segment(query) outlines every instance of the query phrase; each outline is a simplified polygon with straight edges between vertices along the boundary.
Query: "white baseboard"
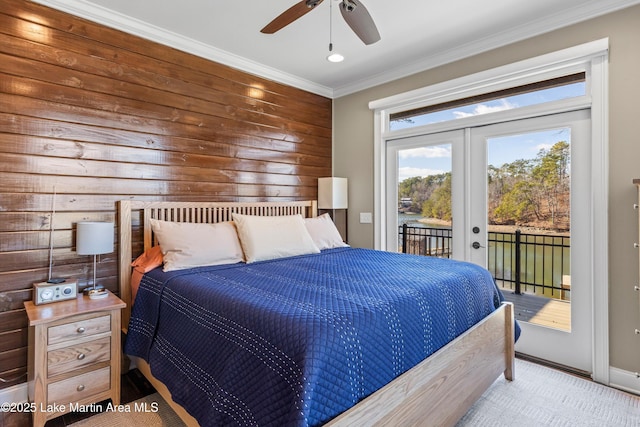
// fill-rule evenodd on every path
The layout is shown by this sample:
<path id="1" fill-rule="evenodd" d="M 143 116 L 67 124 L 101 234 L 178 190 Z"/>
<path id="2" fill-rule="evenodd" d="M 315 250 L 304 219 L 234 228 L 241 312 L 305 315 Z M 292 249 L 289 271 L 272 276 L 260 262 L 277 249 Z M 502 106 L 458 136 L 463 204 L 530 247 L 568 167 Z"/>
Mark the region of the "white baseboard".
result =
<path id="1" fill-rule="evenodd" d="M 640 395 L 640 379 L 636 372 L 631 372 L 616 368 L 610 366 L 609 373 L 609 385 L 616 388 L 632 393 Z"/>
<path id="2" fill-rule="evenodd" d="M 16 403 L 27 402 L 28 398 L 28 393 L 27 382 L 0 390 L 0 403 Z"/>

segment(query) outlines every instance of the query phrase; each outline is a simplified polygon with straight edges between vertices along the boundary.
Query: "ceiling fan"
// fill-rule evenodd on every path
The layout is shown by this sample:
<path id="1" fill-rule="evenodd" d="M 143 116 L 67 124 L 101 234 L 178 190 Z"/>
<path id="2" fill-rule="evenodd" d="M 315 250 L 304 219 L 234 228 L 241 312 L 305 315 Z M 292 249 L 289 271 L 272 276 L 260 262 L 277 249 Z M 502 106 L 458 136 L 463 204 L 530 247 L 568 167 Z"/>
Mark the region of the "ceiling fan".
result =
<path id="1" fill-rule="evenodd" d="M 372 44 L 380 40 L 380 35 L 372 18 L 367 10 L 360 1 L 350 0 L 341 0 L 340 11 L 345 21 L 358 37 L 367 45 Z M 261 32 L 267 34 L 273 34 L 294 21 L 303 16 L 319 5 L 324 0 L 302 0 L 279 15 L 263 28 Z"/>

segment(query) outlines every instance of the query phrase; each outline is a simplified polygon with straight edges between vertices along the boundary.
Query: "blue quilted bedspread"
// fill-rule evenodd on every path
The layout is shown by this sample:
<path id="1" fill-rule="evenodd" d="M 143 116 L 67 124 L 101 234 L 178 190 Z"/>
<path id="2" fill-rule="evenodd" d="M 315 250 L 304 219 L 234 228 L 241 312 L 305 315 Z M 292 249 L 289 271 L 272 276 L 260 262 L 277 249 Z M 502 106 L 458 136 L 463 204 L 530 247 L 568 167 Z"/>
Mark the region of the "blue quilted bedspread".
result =
<path id="1" fill-rule="evenodd" d="M 318 425 L 331 419 L 418 363 L 469 328 L 498 307 L 502 298 L 488 271 L 470 263 L 362 249 L 339 248 L 317 254 L 256 263 L 208 267 L 163 273 L 159 267 L 144 276 L 132 311 L 125 352 L 148 360 L 155 376 L 167 385 L 173 397 L 204 426 L 295 426 Z"/>

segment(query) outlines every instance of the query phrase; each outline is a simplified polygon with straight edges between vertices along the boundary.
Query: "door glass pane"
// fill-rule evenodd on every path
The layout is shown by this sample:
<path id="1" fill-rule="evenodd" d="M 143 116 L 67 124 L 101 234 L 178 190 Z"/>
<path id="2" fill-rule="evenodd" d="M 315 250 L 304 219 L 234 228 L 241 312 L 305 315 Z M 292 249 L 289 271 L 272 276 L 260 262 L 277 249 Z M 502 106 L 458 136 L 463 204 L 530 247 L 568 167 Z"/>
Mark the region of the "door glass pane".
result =
<path id="1" fill-rule="evenodd" d="M 408 253 L 431 256 L 446 257 L 451 257 L 451 184 L 452 162 L 452 144 L 432 145 L 398 151 L 398 251 Z"/>
<path id="2" fill-rule="evenodd" d="M 506 299 L 515 303 L 517 320 L 569 331 L 571 326 L 570 221 L 570 183 L 571 171 L 570 154 L 571 132 L 570 127 L 550 130 L 491 138 L 487 140 L 488 152 L 488 268 L 502 289 Z"/>

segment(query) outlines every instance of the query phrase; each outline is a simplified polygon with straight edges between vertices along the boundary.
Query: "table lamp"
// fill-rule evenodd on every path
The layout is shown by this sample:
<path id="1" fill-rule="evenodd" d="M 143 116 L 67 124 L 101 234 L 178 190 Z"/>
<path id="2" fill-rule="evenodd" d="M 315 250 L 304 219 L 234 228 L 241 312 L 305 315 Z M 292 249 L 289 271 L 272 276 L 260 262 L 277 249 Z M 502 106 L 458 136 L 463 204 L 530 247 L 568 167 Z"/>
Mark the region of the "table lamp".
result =
<path id="1" fill-rule="evenodd" d="M 109 222 L 97 222 L 85 221 L 77 223 L 76 251 L 78 255 L 93 255 L 93 287 L 89 287 L 85 288 L 84 293 L 92 299 L 105 298 L 108 294 L 104 288 L 96 286 L 96 256 L 101 254 L 112 253 L 114 249 L 114 224 Z"/>

